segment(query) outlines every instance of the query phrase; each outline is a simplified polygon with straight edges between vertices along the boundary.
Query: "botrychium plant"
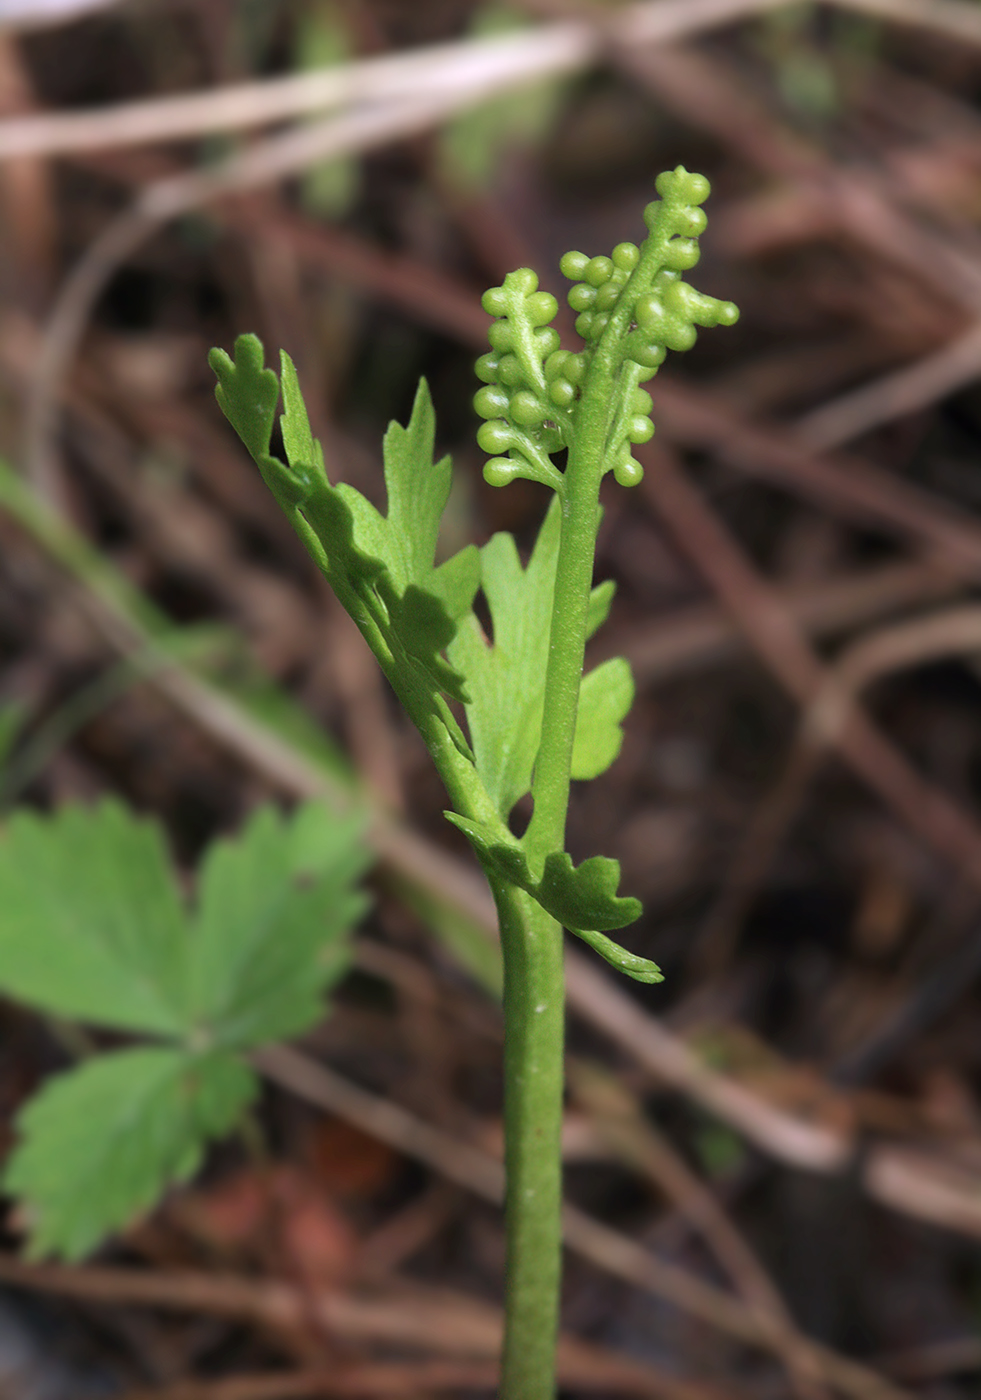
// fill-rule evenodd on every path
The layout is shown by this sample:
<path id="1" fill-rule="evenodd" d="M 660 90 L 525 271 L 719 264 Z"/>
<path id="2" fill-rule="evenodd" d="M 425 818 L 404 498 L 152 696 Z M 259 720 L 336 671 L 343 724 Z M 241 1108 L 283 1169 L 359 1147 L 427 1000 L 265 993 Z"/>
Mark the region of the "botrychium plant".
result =
<path id="1" fill-rule="evenodd" d="M 596 855 L 576 867 L 564 847 L 570 781 L 597 777 L 617 757 L 634 687 L 624 659 L 609 660 L 583 676 L 585 642 L 609 614 L 614 585 L 592 586 L 600 485 L 609 471 L 624 488 L 638 484 L 643 472 L 631 449 L 652 436 L 651 397 L 641 386 L 653 377 L 668 350 L 688 350 L 701 327 L 735 323 L 737 307 L 694 290 L 681 276 L 698 262 L 708 180 L 679 167 L 657 177 L 658 199 L 644 209 L 647 236 L 640 246 L 621 242 L 608 257 L 569 252 L 560 260 L 583 348 L 566 350 L 552 324 L 559 306 L 530 269 L 518 269 L 485 294 L 491 350 L 477 361 L 479 444 L 489 455 L 483 476 L 494 487 L 525 477 L 555 492 L 530 558 L 523 567 L 512 536 L 498 533 L 479 551 L 471 545 L 436 567 L 437 534 L 450 487 L 450 461 L 433 462 L 434 418 L 427 386 L 421 382 L 408 427 L 391 424 L 384 441 L 387 512 L 384 516 L 353 488 L 329 481 L 289 356 L 281 355 L 281 385 L 255 336 L 239 336 L 233 359 L 218 348 L 211 353 L 219 403 L 304 543 L 358 627 L 430 751 L 453 805 L 445 816 L 468 836 L 496 901 L 504 959 L 507 1294 L 501 1393 L 508 1400 L 546 1400 L 553 1395 L 559 1285 L 564 1011 L 562 928 L 584 940 L 616 967 L 644 983 L 662 979 L 656 964 L 623 949 L 607 934 L 638 919 L 640 903 L 618 894 L 619 863 Z M 530 792 L 533 813 L 522 835 L 509 824 L 515 804 Z M 286 408 L 280 420 L 287 464 L 270 453 L 280 390 Z M 487 639 L 472 607 L 481 588 L 494 626 Z M 463 706 L 465 729 L 450 704 Z"/>

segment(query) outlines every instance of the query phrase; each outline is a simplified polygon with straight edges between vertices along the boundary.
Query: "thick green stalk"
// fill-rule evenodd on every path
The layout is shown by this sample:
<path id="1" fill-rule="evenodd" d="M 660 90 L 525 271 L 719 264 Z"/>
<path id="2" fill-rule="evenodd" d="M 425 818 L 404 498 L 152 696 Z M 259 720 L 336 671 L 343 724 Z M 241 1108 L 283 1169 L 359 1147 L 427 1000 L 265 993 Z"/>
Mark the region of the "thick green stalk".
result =
<path id="1" fill-rule="evenodd" d="M 507 1263 L 504 1345 L 500 1394 L 503 1400 L 551 1400 L 555 1392 L 555 1359 L 561 1267 L 561 1210 L 562 1188 L 561 1145 L 563 1075 L 564 1005 L 561 927 L 529 895 L 493 877 L 491 882 L 498 912 L 504 957 L 506 1205 Z"/>

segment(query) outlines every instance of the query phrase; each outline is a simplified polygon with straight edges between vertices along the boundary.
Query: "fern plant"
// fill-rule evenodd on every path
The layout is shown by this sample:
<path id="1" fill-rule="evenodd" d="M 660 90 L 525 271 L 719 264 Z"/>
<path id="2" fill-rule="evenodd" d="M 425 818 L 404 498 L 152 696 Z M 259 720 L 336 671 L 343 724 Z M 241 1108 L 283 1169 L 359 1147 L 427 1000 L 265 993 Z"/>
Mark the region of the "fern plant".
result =
<path id="1" fill-rule="evenodd" d="M 50 1079 L 17 1115 L 18 1142 L 5 1167 L 3 1187 L 18 1198 L 30 1230 L 30 1252 L 76 1260 L 156 1203 L 166 1189 L 196 1171 L 208 1142 L 231 1131 L 258 1089 L 246 1054 L 264 1043 L 305 1031 L 322 1016 L 324 994 L 342 976 L 350 961 L 349 931 L 366 906 L 354 883 L 371 859 L 359 819 L 340 823 L 320 803 L 307 804 L 287 819 L 270 807 L 258 810 L 238 838 L 214 842 L 201 863 L 193 905 L 181 897 L 159 828 L 112 800 L 91 809 L 68 807 L 49 817 L 23 810 L 14 814 L 0 837 L 0 992 L 53 1017 L 140 1037 L 142 1043 L 98 1053 Z"/>
<path id="2" fill-rule="evenodd" d="M 698 293 L 681 278 L 698 260 L 708 181 L 679 167 L 658 177 L 642 246 L 621 242 L 608 257 L 569 252 L 561 262 L 583 347 L 565 350 L 552 323 L 559 307 L 530 269 L 518 269 L 485 294 L 491 350 L 477 361 L 479 444 L 489 455 L 483 475 L 495 487 L 523 477 L 546 485 L 555 494 L 526 567 L 506 533 L 435 565 L 438 524 L 450 490 L 450 462 L 433 460 L 434 418 L 427 386 L 421 382 L 408 427 L 391 424 L 383 443 L 388 511 L 383 515 L 352 487 L 329 482 L 291 361 L 281 355 L 281 380 L 264 364 L 262 346 L 254 335 L 238 337 L 233 358 L 218 348 L 211 353 L 219 404 L 250 452 L 269 487 L 362 634 L 429 749 L 453 805 L 445 816 L 467 836 L 488 879 L 497 906 L 504 960 L 507 1295 L 501 1394 L 508 1400 L 546 1400 L 554 1394 L 554 1357 L 559 1291 L 564 1002 L 561 928 L 583 939 L 615 966 L 643 983 L 661 980 L 656 964 L 623 949 L 607 935 L 639 917 L 639 901 L 618 894 L 619 865 L 598 855 L 576 867 L 564 847 L 570 780 L 596 777 L 616 758 L 634 689 L 626 661 L 610 660 L 583 677 L 584 644 L 610 611 L 613 587 L 592 582 L 601 480 L 611 470 L 621 486 L 634 486 L 643 474 L 631 448 L 652 436 L 651 397 L 640 386 L 655 374 L 667 351 L 691 348 L 699 327 L 735 322 L 735 306 Z M 510 827 L 513 807 L 530 792 L 533 816 L 520 837 Z M 485 637 L 472 607 L 480 587 L 493 620 L 493 642 Z M 280 391 L 285 464 L 271 452 L 271 439 Z M 465 730 L 451 706 L 463 706 Z M 553 458 L 566 450 L 564 470 Z"/>

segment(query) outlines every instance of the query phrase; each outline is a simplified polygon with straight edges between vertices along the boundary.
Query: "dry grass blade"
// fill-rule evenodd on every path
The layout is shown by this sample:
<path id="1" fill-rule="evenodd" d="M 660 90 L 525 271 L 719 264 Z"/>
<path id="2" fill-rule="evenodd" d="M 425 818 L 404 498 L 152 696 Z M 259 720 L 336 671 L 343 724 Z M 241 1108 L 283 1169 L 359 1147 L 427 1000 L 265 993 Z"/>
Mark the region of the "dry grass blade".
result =
<path id="1" fill-rule="evenodd" d="M 104 109 L 45 114 L 0 122 L 0 160 L 32 154 L 52 156 L 155 142 L 181 140 L 217 132 L 258 128 L 289 119 L 362 104 L 411 102 L 426 94 L 466 91 L 474 83 L 480 92 L 581 67 L 596 51 L 598 39 L 594 27 L 583 23 L 564 23 L 526 33 L 455 42 L 367 59 L 311 72 L 239 84 L 205 92 L 119 104 Z"/>
<path id="2" fill-rule="evenodd" d="M 870 1196 L 891 1209 L 936 1226 L 981 1240 L 981 1199 L 977 1192 L 977 1164 L 964 1165 L 949 1161 L 937 1154 L 910 1147 L 882 1145 L 872 1148 L 863 1166 L 862 1176 L 863 1187 Z"/>
<path id="3" fill-rule="evenodd" d="M 903 562 L 869 568 L 814 583 L 789 583 L 780 589 L 780 598 L 804 632 L 819 638 L 878 621 L 883 615 L 957 592 L 959 584 L 939 567 L 929 563 Z M 724 665 L 745 650 L 745 637 L 719 606 L 694 604 L 621 632 L 615 649 L 628 657 L 634 677 L 640 686 Z M 604 657 L 608 652 L 598 646 L 595 655 Z"/>
<path id="4" fill-rule="evenodd" d="M 809 1121 L 788 1112 L 733 1079 L 710 1068 L 699 1055 L 652 1016 L 585 957 L 570 947 L 565 954 L 569 1005 L 659 1081 L 692 1098 L 766 1152 L 785 1163 L 812 1171 L 834 1173 L 843 1169 L 851 1158 L 853 1145 L 847 1135 L 827 1125 Z"/>
<path id="5" fill-rule="evenodd" d="M 119 0 L 4 0 L 0 13 L 0 30 L 7 29 L 21 31 L 66 23 L 94 12 L 110 8 L 119 3 Z"/>
<path id="6" fill-rule="evenodd" d="M 216 132 L 252 129 L 305 115 L 361 103 L 396 102 L 441 90 L 490 90 L 581 68 L 599 53 L 610 36 L 626 46 L 664 42 L 782 6 L 787 0 L 656 0 L 622 8 L 614 17 L 598 11 L 590 19 L 551 24 L 529 32 L 446 43 L 362 60 L 303 74 L 234 85 L 207 92 L 118 104 L 104 109 L 45 114 L 0 123 L 0 160 L 30 155 L 58 155 L 155 142 L 181 140 Z"/>
<path id="7" fill-rule="evenodd" d="M 360 1089 L 322 1064 L 284 1045 L 259 1050 L 253 1057 L 253 1064 L 271 1081 L 328 1112 L 336 1114 L 416 1160 L 422 1161 L 442 1175 L 495 1204 L 501 1204 L 504 1194 L 504 1166 L 483 1151 L 469 1146 L 428 1125 L 396 1104 Z"/>
<path id="8" fill-rule="evenodd" d="M 131 209 L 114 219 L 87 249 L 63 285 L 44 332 L 28 413 L 27 473 L 48 499 L 57 499 L 59 491 L 53 446 L 61 391 L 95 303 L 116 270 L 160 225 L 227 195 L 258 188 L 333 156 L 370 149 L 388 140 L 425 130 L 450 113 L 478 103 L 487 93 L 473 87 L 467 91 L 424 95 L 409 100 L 357 109 L 269 139 L 206 170 L 197 170 L 159 180 L 142 191 Z"/>

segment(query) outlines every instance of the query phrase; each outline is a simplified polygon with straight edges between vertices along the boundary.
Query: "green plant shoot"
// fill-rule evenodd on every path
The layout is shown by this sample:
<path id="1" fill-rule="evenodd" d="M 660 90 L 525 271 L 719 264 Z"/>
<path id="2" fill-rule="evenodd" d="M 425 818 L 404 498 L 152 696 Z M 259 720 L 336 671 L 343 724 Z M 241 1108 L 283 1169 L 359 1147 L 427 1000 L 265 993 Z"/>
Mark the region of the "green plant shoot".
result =
<path id="1" fill-rule="evenodd" d="M 434 420 L 428 389 L 421 383 L 408 427 L 391 424 L 383 446 L 388 508 L 384 516 L 348 485 L 329 483 L 289 357 L 281 356 L 282 430 L 287 464 L 269 450 L 280 387 L 255 336 L 238 337 L 234 359 L 216 348 L 211 355 L 219 404 L 251 453 L 262 475 L 364 637 L 428 747 L 453 804 L 446 817 L 466 834 L 488 879 L 498 911 L 504 961 L 507 1298 L 501 1393 L 505 1400 L 551 1400 L 559 1287 L 564 1007 L 561 928 L 576 934 L 616 967 L 643 983 L 661 980 L 655 963 L 626 951 L 607 935 L 639 917 L 639 901 L 618 894 L 618 862 L 597 854 L 576 867 L 564 847 L 570 781 L 598 776 L 618 755 L 634 688 L 626 661 L 613 659 L 583 676 L 585 642 L 609 613 L 612 585 L 592 586 L 601 481 L 609 470 L 623 487 L 637 485 L 643 472 L 631 449 L 652 436 L 651 398 L 640 386 L 655 374 L 667 351 L 690 349 L 700 327 L 734 323 L 736 307 L 693 290 L 681 277 L 698 259 L 708 181 L 680 167 L 657 177 L 658 199 L 644 210 L 648 235 L 641 246 L 621 242 L 609 257 L 570 252 L 561 261 L 583 349 L 564 350 L 551 323 L 559 307 L 530 269 L 518 269 L 485 295 L 491 351 L 477 361 L 479 444 L 489 455 L 484 478 L 495 487 L 526 477 L 556 493 L 526 567 L 506 533 L 434 566 L 440 517 L 450 489 L 449 461 L 433 462 Z M 508 822 L 516 802 L 530 792 L 534 810 L 524 835 L 514 835 Z M 485 637 L 472 608 L 480 587 L 493 619 L 493 644 Z M 449 702 L 462 703 L 467 729 L 459 724 Z M 560 450 L 568 451 L 564 471 L 553 459 Z"/>

